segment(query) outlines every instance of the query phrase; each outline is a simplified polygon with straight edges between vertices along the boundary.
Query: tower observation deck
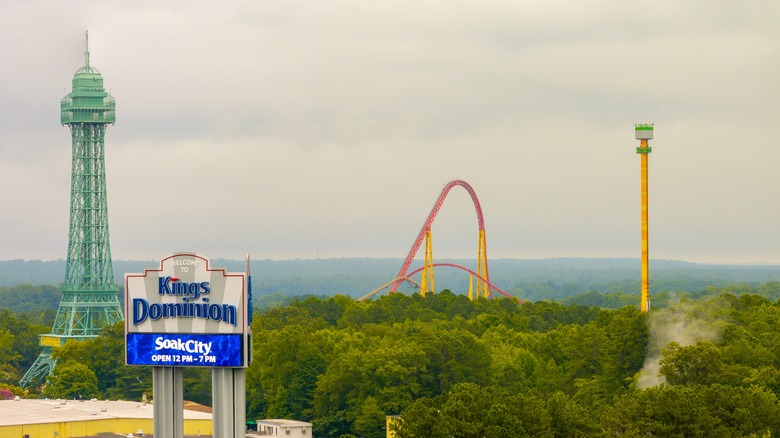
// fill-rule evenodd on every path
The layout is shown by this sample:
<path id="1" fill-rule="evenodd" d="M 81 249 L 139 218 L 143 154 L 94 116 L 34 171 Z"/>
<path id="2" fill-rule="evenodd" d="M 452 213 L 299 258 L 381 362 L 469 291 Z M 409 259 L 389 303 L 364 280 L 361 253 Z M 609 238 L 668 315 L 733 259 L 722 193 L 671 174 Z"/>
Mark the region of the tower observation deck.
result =
<path id="1" fill-rule="evenodd" d="M 102 74 L 90 65 L 88 35 L 85 56 L 85 65 L 76 71 L 72 80 L 72 91 L 61 100 L 61 123 L 70 127 L 72 142 L 72 163 L 69 238 L 66 265 L 65 281 L 62 287 L 62 299 L 50 334 L 40 335 L 39 340 L 44 349 L 20 382 L 21 387 L 37 386 L 43 383 L 56 364 L 51 355 L 52 349 L 60 346 L 70 339 L 80 340 L 97 337 L 102 327 L 124 320 L 117 294 L 118 289 L 114 278 L 109 240 L 104 152 L 104 140 L 106 125 L 115 123 L 115 99 L 104 90 Z"/>

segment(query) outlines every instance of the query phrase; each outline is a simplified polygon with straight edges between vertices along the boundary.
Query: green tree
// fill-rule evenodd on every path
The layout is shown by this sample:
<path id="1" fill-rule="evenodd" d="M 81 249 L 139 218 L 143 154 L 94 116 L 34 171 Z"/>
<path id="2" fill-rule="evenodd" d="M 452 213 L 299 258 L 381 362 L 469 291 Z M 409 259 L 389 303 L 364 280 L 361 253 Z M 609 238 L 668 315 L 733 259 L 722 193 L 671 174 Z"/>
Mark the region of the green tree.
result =
<path id="1" fill-rule="evenodd" d="M 16 381 L 30 367 L 37 357 L 41 350 L 38 338 L 38 334 L 45 333 L 49 328 L 31 324 L 26 320 L 6 309 L 0 309 L 0 331 L 6 331 L 13 336 L 13 343 L 10 351 L 5 359 L 0 359 L 0 362 L 11 365 L 16 369 L 18 378 L 14 379 Z"/>
<path id="2" fill-rule="evenodd" d="M 712 341 L 699 341 L 694 345 L 683 347 L 675 342 L 671 342 L 666 349 L 662 349 L 663 357 L 660 361 L 660 373 L 665 377 L 667 382 L 672 385 L 690 385 L 694 384 L 705 385 L 717 382 L 722 377 L 723 365 L 722 354 L 717 346 Z"/>
<path id="3" fill-rule="evenodd" d="M 491 385 L 505 388 L 511 391 L 522 393 L 543 393 L 552 392 L 563 384 L 560 370 L 551 359 L 543 354 L 536 353 L 539 341 L 543 334 L 528 332 L 517 332 L 505 326 L 498 326 L 489 328 L 483 335 L 480 341 L 488 348 L 491 359 L 489 372 Z"/>
<path id="4" fill-rule="evenodd" d="M 152 367 L 148 366 L 131 366 L 121 365 L 115 379 L 114 384 L 103 394 L 103 397 L 112 400 L 142 400 L 144 393 L 148 397 L 153 394 L 152 373 Z M 189 400 L 204 404 L 209 404 L 204 400 L 198 400 L 190 398 Z"/>
<path id="5" fill-rule="evenodd" d="M 312 402 L 318 376 L 325 371 L 325 356 L 327 349 L 327 334 L 333 333 L 329 329 L 321 332 L 296 325 L 288 325 L 280 329 L 263 331 L 256 333 L 255 353 L 255 362 L 251 367 L 257 370 L 251 374 L 259 379 L 258 383 L 263 390 L 262 397 L 264 401 L 264 414 L 273 418 L 310 418 L 312 414 Z"/>
<path id="6" fill-rule="evenodd" d="M 72 361 L 64 361 L 57 364 L 52 373 L 48 376 L 47 383 L 44 388 L 43 393 L 46 397 L 52 398 L 71 399 L 89 399 L 99 397 L 98 380 L 94 372 L 87 367 L 86 365 Z"/>
<path id="7" fill-rule="evenodd" d="M 116 385 L 118 377 L 126 367 L 124 363 L 124 350 L 125 346 L 124 335 L 124 322 L 119 322 L 111 326 L 102 329 L 100 336 L 82 341 L 70 340 L 60 347 L 53 350 L 52 357 L 58 361 L 74 361 L 88 366 L 98 378 L 98 389 L 101 394 L 106 394 Z"/>
<path id="8" fill-rule="evenodd" d="M 415 342 L 398 342 L 391 335 L 385 338 L 378 337 L 369 332 L 359 332 L 346 335 L 334 348 L 338 353 L 332 360 L 323 374 L 318 377 L 313 399 L 315 426 L 321 435 L 332 436 L 353 431 L 353 424 L 360 415 L 365 415 L 364 401 L 371 397 L 375 399 L 379 408 L 383 413 L 396 414 L 421 395 L 422 383 L 429 371 L 426 354 L 422 347 Z M 395 332 L 402 329 L 403 325 L 394 325 L 388 332 Z"/>
<path id="9" fill-rule="evenodd" d="M 79 341 L 72 340 L 67 342 L 62 346 L 53 350 L 52 357 L 59 362 L 75 362 L 87 366 L 97 376 L 98 390 L 101 397 L 112 399 L 141 400 L 143 394 L 151 395 L 152 390 L 151 367 L 126 366 L 124 362 L 125 352 L 124 325 L 122 321 L 110 326 L 104 327 L 98 337 Z M 210 383 L 207 393 L 203 394 L 204 379 L 201 374 L 194 378 L 189 377 L 194 371 L 186 371 L 185 375 L 187 394 L 188 399 L 200 403 L 208 404 L 210 400 Z M 201 391 L 193 395 L 194 388 Z"/>
<path id="10" fill-rule="evenodd" d="M 382 438 L 386 437 L 385 424 L 386 419 L 385 412 L 379 406 L 377 400 L 372 396 L 367 397 L 355 419 L 353 427 L 358 436 L 366 438 Z"/>
<path id="11" fill-rule="evenodd" d="M 611 396 L 622 390 L 627 390 L 632 384 L 634 375 L 642 369 L 646 356 L 649 333 L 647 322 L 647 315 L 634 307 L 626 306 L 614 312 L 604 313 L 603 316 L 606 335 L 609 340 L 606 345 L 602 368 L 605 393 Z"/>
<path id="12" fill-rule="evenodd" d="M 595 435 L 598 431 L 597 423 L 592 420 L 589 411 L 584 408 L 568 396 L 561 392 L 554 392 L 545 402 L 545 408 L 551 420 L 550 422 L 553 435 L 561 438 L 586 437 Z"/>
<path id="13" fill-rule="evenodd" d="M 409 341 L 413 341 L 423 349 L 429 362 L 427 375 L 422 376 L 425 393 L 429 395 L 440 394 L 459 382 L 474 382 L 480 384 L 486 384 L 488 380 L 488 373 L 490 365 L 490 357 L 484 345 L 480 343 L 477 337 L 465 330 L 447 327 L 447 325 L 441 324 L 427 324 L 418 331 L 410 336 Z"/>
<path id="14" fill-rule="evenodd" d="M 500 438 L 512 436 L 529 436 L 552 437 L 551 420 L 545 409 L 543 402 L 537 398 L 508 393 L 500 389 L 492 388 L 484 388 L 472 383 L 461 383 L 454 386 L 451 391 L 434 398 L 423 398 L 416 401 L 401 414 L 401 419 L 391 426 L 399 438 L 445 437 L 480 438 Z"/>
<path id="15" fill-rule="evenodd" d="M 601 414 L 601 424 L 606 435 L 611 436 L 693 436 L 711 437 L 774 436 L 780 433 L 780 405 L 776 396 L 765 388 L 757 387 L 734 387 L 717 384 L 709 386 L 696 385 L 678 386 L 663 385 L 645 390 L 625 394 L 617 398 L 615 403 Z"/>
<path id="16" fill-rule="evenodd" d="M 18 373 L 13 364 L 18 361 L 20 355 L 13 353 L 14 336 L 10 331 L 6 330 L 0 329 L 0 382 L 4 381 L 9 382 L 15 379 Z"/>

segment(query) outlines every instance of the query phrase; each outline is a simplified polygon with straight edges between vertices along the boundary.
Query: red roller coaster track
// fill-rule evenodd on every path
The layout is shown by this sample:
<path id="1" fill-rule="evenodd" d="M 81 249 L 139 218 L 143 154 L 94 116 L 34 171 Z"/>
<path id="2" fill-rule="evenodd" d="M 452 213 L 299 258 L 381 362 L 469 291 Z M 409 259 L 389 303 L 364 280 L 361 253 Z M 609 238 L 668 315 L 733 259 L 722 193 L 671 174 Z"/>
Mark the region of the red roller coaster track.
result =
<path id="1" fill-rule="evenodd" d="M 453 180 L 444 187 L 421 229 L 396 277 L 401 278 L 408 277 L 407 272 L 424 239 L 429 239 L 432 224 L 438 212 L 441 208 L 450 190 L 456 186 L 461 186 L 469 193 L 474 205 L 478 223 L 479 237 L 478 272 L 475 272 L 461 266 L 452 264 L 433 264 L 431 259 L 430 248 L 426 247 L 426 261 L 424 266 L 415 272 L 423 271 L 423 284 L 425 284 L 426 269 L 431 269 L 436 265 L 450 266 L 465 270 L 477 276 L 482 285 L 478 286 L 478 295 L 480 287 L 484 288 L 484 295 L 492 297 L 493 289 L 504 295 L 508 295 L 490 283 L 487 262 L 484 219 L 480 204 L 475 192 L 469 184 L 462 180 Z M 394 293 L 402 281 L 396 281 L 389 290 Z"/>
<path id="2" fill-rule="evenodd" d="M 467 272 L 474 276 L 483 281 L 489 286 L 491 290 L 498 292 L 504 296 L 510 298 L 516 299 L 523 304 L 525 301 L 517 298 L 509 294 L 488 281 L 476 272 L 468 268 L 464 267 L 460 265 L 449 263 L 434 263 L 433 266 L 443 266 L 456 268 Z M 409 273 L 408 278 L 423 270 L 424 266 Z"/>

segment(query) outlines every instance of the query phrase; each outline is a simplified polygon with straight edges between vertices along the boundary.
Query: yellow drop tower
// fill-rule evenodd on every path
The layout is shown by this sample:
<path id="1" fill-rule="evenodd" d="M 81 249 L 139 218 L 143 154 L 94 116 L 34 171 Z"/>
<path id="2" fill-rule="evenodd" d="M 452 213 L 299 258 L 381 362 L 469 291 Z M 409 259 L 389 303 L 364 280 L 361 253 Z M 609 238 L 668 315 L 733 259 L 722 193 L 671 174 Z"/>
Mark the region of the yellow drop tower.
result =
<path id="1" fill-rule="evenodd" d="M 641 202 L 642 244 L 642 266 L 641 295 L 641 311 L 646 312 L 650 309 L 649 265 L 649 225 L 648 202 L 648 155 L 653 151 L 648 142 L 653 138 L 653 124 L 637 124 L 635 127 L 635 138 L 641 142 L 636 151 L 641 157 Z"/>

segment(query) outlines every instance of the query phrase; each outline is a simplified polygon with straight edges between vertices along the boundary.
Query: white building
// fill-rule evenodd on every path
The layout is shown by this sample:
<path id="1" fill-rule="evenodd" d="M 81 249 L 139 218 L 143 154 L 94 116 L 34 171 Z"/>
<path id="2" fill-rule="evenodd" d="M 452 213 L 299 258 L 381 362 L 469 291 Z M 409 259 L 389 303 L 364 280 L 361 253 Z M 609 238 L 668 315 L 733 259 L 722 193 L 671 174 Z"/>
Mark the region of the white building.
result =
<path id="1" fill-rule="evenodd" d="M 312 423 L 292 420 L 278 419 L 268 419 L 264 420 L 257 420 L 257 429 L 258 435 L 265 437 L 282 438 L 312 438 Z"/>

